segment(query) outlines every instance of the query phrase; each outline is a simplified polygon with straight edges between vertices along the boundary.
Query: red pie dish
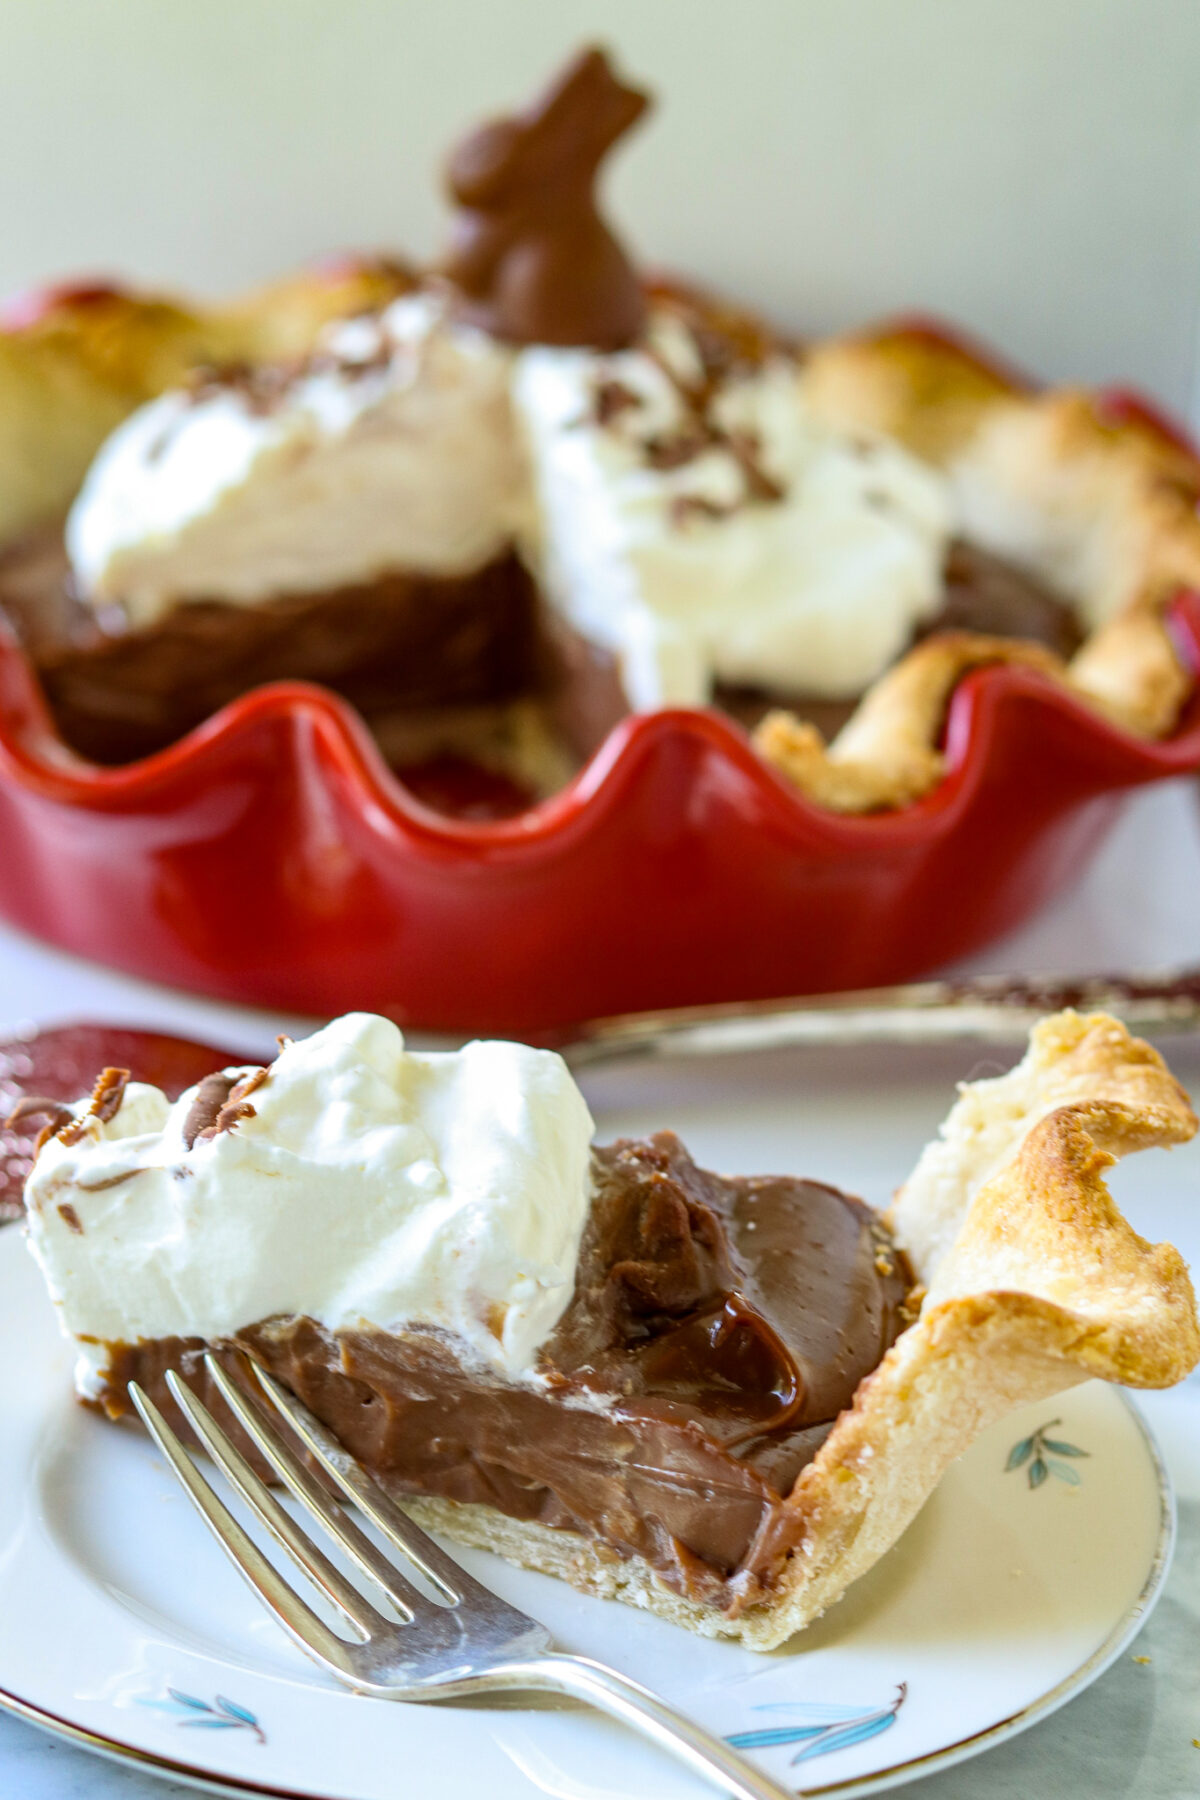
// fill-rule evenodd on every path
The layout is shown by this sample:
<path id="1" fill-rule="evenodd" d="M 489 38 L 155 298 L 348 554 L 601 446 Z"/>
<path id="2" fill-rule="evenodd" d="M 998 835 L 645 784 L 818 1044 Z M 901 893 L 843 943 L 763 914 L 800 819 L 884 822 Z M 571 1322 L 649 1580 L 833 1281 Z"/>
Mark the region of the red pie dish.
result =
<path id="1" fill-rule="evenodd" d="M 127 547 L 56 573 L 62 514 L 154 395 L 177 393 L 188 426 L 225 407 L 270 430 L 300 384 L 387 376 L 384 329 L 343 362 L 321 348 L 328 321 L 364 314 L 383 319 L 448 290 L 393 262 L 349 263 L 204 313 L 102 287 L 62 291 L 23 303 L 0 334 L 0 913 L 29 932 L 106 964 L 232 1000 L 331 1016 L 352 1008 L 442 1030 L 535 1036 L 601 1014 L 898 982 L 1015 927 L 1075 876 L 1110 825 L 1125 790 L 1200 767 L 1200 460 L 1182 435 L 1126 391 L 1039 392 L 948 330 L 919 320 L 793 350 L 768 338 L 748 316 L 631 276 L 606 228 L 582 300 L 543 243 L 553 300 L 480 278 L 479 230 L 487 237 L 486 130 L 450 173 L 464 209 L 447 269 L 457 320 L 535 371 L 527 395 L 585 359 L 580 416 L 618 521 L 622 481 L 661 482 L 673 530 L 783 532 L 792 503 L 769 431 L 731 425 L 724 405 L 801 372 L 807 418 L 911 485 L 938 479 L 958 510 L 938 554 L 939 597 L 900 625 L 878 667 L 822 687 L 779 674 L 768 643 L 672 686 L 673 652 L 637 666 L 592 604 L 569 605 L 541 642 L 542 573 L 517 541 L 499 541 L 477 576 L 418 571 L 272 591 L 261 606 L 204 584 L 145 609 L 153 559 Z M 518 708 L 538 731 L 578 701 L 551 779 L 530 779 L 527 764 L 471 754 L 445 726 Z M 107 579 L 123 557 L 133 603 L 114 637 L 99 602 L 83 654 L 20 600 L 55 583 L 75 612 L 81 566 Z M 638 434 L 640 370 L 661 379 L 664 356 L 648 335 L 667 317 L 698 364 L 698 387 L 667 370 L 684 413 L 672 436 Z M 441 711 L 433 735 L 379 707 L 380 671 L 424 674 L 409 627 L 448 617 L 440 648 L 420 639 Z M 585 59 L 516 127 L 536 143 L 576 93 L 608 96 L 616 136 L 637 113 L 604 66 Z M 360 667 L 328 676 L 331 604 L 366 632 Z M 462 645 L 482 640 L 504 690 L 484 688 Z M 686 491 L 702 469 L 737 478 L 736 498 Z M 313 655 L 278 661 L 276 645 L 302 641 Z M 196 366 L 237 362 L 237 371 L 191 378 Z"/>

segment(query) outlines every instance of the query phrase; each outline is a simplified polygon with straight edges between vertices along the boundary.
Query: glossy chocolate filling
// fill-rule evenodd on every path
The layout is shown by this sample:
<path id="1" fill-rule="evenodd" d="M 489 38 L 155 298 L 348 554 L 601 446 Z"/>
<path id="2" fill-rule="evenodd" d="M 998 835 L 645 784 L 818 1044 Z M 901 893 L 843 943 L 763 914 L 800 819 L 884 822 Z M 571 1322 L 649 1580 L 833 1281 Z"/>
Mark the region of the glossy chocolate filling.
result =
<path id="1" fill-rule="evenodd" d="M 476 760 L 480 730 L 517 702 L 532 703 L 563 778 L 589 757 L 628 710 L 613 658 L 550 618 L 527 571 L 512 552 L 467 577 L 440 578 L 400 573 L 332 592 L 291 596 L 250 608 L 200 600 L 181 605 L 151 628 L 124 630 L 118 614 L 100 618 L 73 595 L 60 533 L 42 532 L 0 553 L 0 606 L 32 659 L 59 732 L 73 749 L 100 764 L 121 764 L 165 748 L 231 700 L 268 681 L 299 678 L 328 686 L 360 709 L 392 767 L 418 784 L 430 758 Z M 946 559 L 944 607 L 919 636 L 948 627 L 1037 640 L 1068 656 L 1081 640 L 1070 606 L 1027 574 L 960 540 Z M 751 730 L 771 706 L 788 706 L 833 737 L 857 702 L 831 701 L 800 692 L 721 686 L 714 703 Z M 499 810 L 516 810 L 536 796 L 516 788 Z"/>
<path id="2" fill-rule="evenodd" d="M 641 1556 L 678 1592 L 735 1610 L 772 1587 L 802 1528 L 786 1498 L 854 1393 L 904 1327 L 910 1271 L 870 1208 L 830 1187 L 790 1177 L 722 1177 L 698 1169 L 673 1133 L 619 1143 L 595 1152 L 596 1189 L 572 1301 L 540 1355 L 537 1382 L 517 1385 L 458 1357 L 455 1339 L 431 1329 L 327 1331 L 308 1317 L 249 1322 L 235 1339 L 286 1383 L 393 1493 L 483 1503 L 510 1517 L 581 1533 L 621 1557 Z M 162 1379 L 166 1367 L 179 1367 L 199 1390 L 206 1388 L 200 1341 L 173 1339 L 112 1347 L 105 1408 L 114 1418 L 130 1410 L 125 1384 L 135 1378 L 178 1418 Z"/>

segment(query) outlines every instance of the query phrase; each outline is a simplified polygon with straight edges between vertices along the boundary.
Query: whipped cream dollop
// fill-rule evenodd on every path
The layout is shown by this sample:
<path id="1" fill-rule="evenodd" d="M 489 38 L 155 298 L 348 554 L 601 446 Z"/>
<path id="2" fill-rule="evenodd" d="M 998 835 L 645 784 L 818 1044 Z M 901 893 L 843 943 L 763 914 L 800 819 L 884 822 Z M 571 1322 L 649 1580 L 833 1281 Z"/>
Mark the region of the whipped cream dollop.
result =
<path id="1" fill-rule="evenodd" d="M 527 487 L 513 437 L 509 392 L 511 352 L 480 331 L 453 321 L 440 294 L 428 290 L 401 297 L 377 317 L 349 320 L 330 329 L 317 354 L 292 369 L 251 369 L 170 391 L 133 413 L 102 446 L 68 518 L 66 542 L 78 590 L 93 605 L 119 603 L 131 624 L 148 625 L 188 598 L 250 605 L 284 594 L 320 591 L 363 582 L 395 569 L 449 576 L 471 572 L 494 559 L 511 540 Z"/>
<path id="2" fill-rule="evenodd" d="M 712 363 L 711 342 L 683 309 L 659 302 L 638 347 L 610 354 L 542 346 L 514 349 L 455 319 L 442 293 L 428 288 L 395 301 L 382 315 L 333 327 L 316 356 L 293 369 L 257 368 L 166 394 L 131 416 L 102 447 L 68 520 L 67 545 L 80 594 L 100 608 L 117 602 L 132 625 L 148 625 L 188 598 L 252 605 L 277 597 L 363 584 L 397 570 L 449 576 L 480 569 L 518 539 L 550 602 L 582 636 L 615 654 L 631 706 L 706 705 L 717 681 L 839 698 L 855 696 L 892 662 L 939 603 L 953 508 L 946 480 L 893 441 L 825 422 L 805 400 L 803 363 L 781 352 Z"/>
<path id="3" fill-rule="evenodd" d="M 411 1053 L 397 1027 L 381 1017 L 354 1013 L 283 1049 L 267 1072 L 235 1070 L 244 1080 L 224 1122 L 197 1133 L 195 1087 L 171 1105 L 159 1089 L 131 1082 L 111 1119 L 90 1115 L 87 1101 L 73 1109 L 81 1125 L 45 1142 L 26 1186 L 29 1239 L 67 1334 L 84 1341 L 76 1381 L 92 1394 L 107 1363 L 103 1345 L 166 1337 L 220 1338 L 273 1316 L 308 1315 L 330 1330 L 424 1324 L 455 1334 L 469 1355 L 516 1381 L 532 1376 L 537 1353 L 572 1297 L 580 1240 L 590 1203 L 592 1122 L 583 1098 L 560 1057 L 509 1042 L 475 1042 L 454 1053 Z"/>
<path id="4" fill-rule="evenodd" d="M 940 604 L 942 560 L 953 522 L 945 480 L 893 441 L 830 428 L 805 404 L 803 366 L 780 352 L 713 378 L 696 335 L 681 316 L 662 305 L 652 314 L 646 345 L 602 357 L 586 351 L 536 347 L 523 352 L 514 366 L 514 399 L 534 471 L 539 531 L 532 553 L 551 599 L 583 635 L 614 652 L 634 708 L 706 704 L 717 681 L 844 698 L 859 693 L 903 650 L 914 629 Z"/>

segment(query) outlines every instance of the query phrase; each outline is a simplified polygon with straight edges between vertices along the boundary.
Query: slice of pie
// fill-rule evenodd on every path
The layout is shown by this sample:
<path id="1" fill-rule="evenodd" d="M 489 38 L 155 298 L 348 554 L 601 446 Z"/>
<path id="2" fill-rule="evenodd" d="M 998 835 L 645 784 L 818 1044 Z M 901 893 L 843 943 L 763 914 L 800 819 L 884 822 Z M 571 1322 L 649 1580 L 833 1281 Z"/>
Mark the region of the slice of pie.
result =
<path id="1" fill-rule="evenodd" d="M 1200 1358 L 1193 1288 L 1176 1250 L 1144 1243 L 1119 1215 L 1102 1173 L 1123 1151 L 1184 1141 L 1197 1127 L 1187 1099 L 1157 1054 L 1108 1016 L 1066 1013 L 1044 1021 L 1012 1074 L 967 1086 L 885 1218 L 832 1186 L 788 1176 L 721 1176 L 698 1168 L 672 1133 L 595 1148 L 586 1104 L 559 1057 L 510 1043 L 472 1043 L 458 1053 L 414 1054 L 385 1019 L 353 1014 L 282 1050 L 272 1066 L 214 1073 L 176 1102 L 108 1068 L 89 1099 L 52 1111 L 27 1190 L 29 1238 L 66 1332 L 79 1343 L 78 1393 L 114 1420 L 131 1413 L 126 1384 L 135 1378 L 178 1420 L 162 1376 L 172 1366 L 204 1390 L 203 1351 L 249 1352 L 300 1396 L 392 1493 L 435 1529 L 704 1632 L 768 1650 L 822 1612 L 898 1538 L 957 1454 L 1006 1410 L 1093 1377 L 1160 1387 L 1181 1380 Z"/>
<path id="2" fill-rule="evenodd" d="M 578 56 L 527 110 L 469 135 L 448 163 L 455 217 L 449 253 L 436 270 L 367 266 L 210 313 L 110 296 L 65 305 L 0 339 L 0 607 L 26 647 L 66 744 L 97 763 L 120 763 L 161 750 L 255 685 L 280 678 L 321 681 L 361 710 L 388 762 L 422 792 L 432 764 L 455 762 L 489 772 L 493 806 L 511 812 L 562 787 L 629 712 L 715 705 L 753 733 L 759 753 L 812 799 L 836 811 L 871 812 L 915 801 L 942 779 L 946 705 L 962 676 L 989 663 L 1017 663 L 1140 735 L 1171 732 L 1194 681 L 1165 616 L 1180 585 L 1200 585 L 1200 465 L 1160 435 L 1108 419 L 1086 394 L 1021 391 L 943 339 L 912 329 L 797 346 L 746 311 L 636 271 L 598 212 L 593 189 L 601 159 L 647 104 L 594 49 Z"/>

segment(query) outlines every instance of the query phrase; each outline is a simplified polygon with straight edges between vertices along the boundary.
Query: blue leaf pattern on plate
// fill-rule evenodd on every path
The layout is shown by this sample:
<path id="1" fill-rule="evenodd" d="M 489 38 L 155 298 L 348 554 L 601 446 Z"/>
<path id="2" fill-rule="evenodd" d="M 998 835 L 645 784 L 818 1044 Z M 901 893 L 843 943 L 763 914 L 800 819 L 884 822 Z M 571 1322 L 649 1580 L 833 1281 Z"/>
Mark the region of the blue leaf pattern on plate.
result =
<path id="1" fill-rule="evenodd" d="M 185 1694 L 174 1688 L 168 1687 L 167 1693 L 176 1706 L 194 1710 L 203 1713 L 210 1711 L 208 1704 L 199 1698 Z"/>
<path id="2" fill-rule="evenodd" d="M 751 1730 L 731 1735 L 727 1740 L 733 1747 L 743 1750 L 761 1750 L 799 1743 L 801 1747 L 791 1759 L 793 1764 L 867 1741 L 893 1724 L 907 1696 L 907 1683 L 900 1683 L 893 1700 L 883 1707 L 838 1706 L 809 1703 L 771 1703 L 753 1708 L 757 1712 L 791 1713 L 793 1723 Z"/>
<path id="3" fill-rule="evenodd" d="M 257 1728 L 258 1723 L 256 1717 L 247 1709 L 219 1694 L 215 1698 L 215 1706 L 236 1721 L 251 1728 Z"/>
<path id="4" fill-rule="evenodd" d="M 1060 1419 L 1053 1419 L 1040 1426 L 1028 1436 L 1014 1444 L 1005 1463 L 1005 1472 L 1012 1472 L 1028 1463 L 1027 1480 L 1031 1490 L 1042 1486 L 1051 1475 L 1070 1486 L 1081 1486 L 1081 1473 L 1055 1458 L 1087 1458 L 1090 1453 L 1064 1440 L 1048 1437 L 1046 1433 L 1062 1423 Z"/>
<path id="5" fill-rule="evenodd" d="M 830 1727 L 818 1737 L 805 1744 L 791 1759 L 793 1765 L 807 1759 L 846 1748 L 873 1737 L 893 1724 L 896 1716 L 896 1708 L 889 1707 L 841 1728 Z"/>
<path id="6" fill-rule="evenodd" d="M 251 1732 L 259 1743 L 266 1744 L 266 1736 L 256 1716 L 248 1709 L 222 1695 L 216 1695 L 212 1703 L 169 1686 L 166 1699 L 140 1698 L 139 1705 L 171 1715 L 181 1728 L 196 1728 L 216 1730 L 242 1730 Z"/>

